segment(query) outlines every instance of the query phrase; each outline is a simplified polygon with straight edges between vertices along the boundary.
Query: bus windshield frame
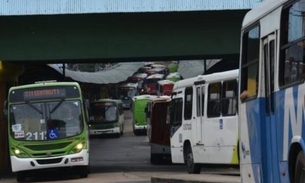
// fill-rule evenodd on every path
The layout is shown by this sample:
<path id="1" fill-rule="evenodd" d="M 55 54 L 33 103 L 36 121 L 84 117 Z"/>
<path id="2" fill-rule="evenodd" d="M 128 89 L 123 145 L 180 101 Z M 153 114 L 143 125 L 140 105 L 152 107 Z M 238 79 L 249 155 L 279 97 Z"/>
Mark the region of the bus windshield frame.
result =
<path id="1" fill-rule="evenodd" d="M 83 132 L 84 128 L 82 116 L 81 103 L 79 100 L 54 100 L 52 101 L 42 101 L 28 102 L 16 104 L 11 104 L 9 108 L 10 122 L 9 128 L 11 137 L 16 140 L 29 141 L 43 141 L 56 140 L 64 138 L 72 137 L 80 134 Z"/>

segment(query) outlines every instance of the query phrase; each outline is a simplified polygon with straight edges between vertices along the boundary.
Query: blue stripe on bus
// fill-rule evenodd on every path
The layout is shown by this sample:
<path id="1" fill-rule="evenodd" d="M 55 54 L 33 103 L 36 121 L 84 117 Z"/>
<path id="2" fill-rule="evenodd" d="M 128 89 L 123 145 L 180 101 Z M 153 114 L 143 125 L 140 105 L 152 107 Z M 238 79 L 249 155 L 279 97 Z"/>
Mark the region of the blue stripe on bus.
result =
<path id="1" fill-rule="evenodd" d="M 260 103 L 258 99 L 256 100 L 252 100 L 246 103 L 246 108 L 247 124 L 249 132 L 249 141 L 250 154 L 252 166 L 255 182 L 259 182 L 260 177 L 259 172 L 261 171 L 256 171 L 257 168 L 261 169 L 262 171 L 262 167 L 256 167 L 260 164 L 259 166 L 261 166 L 261 158 L 262 160 L 261 153 L 261 132 L 260 130 L 262 129 L 260 123 L 259 123 L 261 115 L 259 115 L 260 113 Z"/>

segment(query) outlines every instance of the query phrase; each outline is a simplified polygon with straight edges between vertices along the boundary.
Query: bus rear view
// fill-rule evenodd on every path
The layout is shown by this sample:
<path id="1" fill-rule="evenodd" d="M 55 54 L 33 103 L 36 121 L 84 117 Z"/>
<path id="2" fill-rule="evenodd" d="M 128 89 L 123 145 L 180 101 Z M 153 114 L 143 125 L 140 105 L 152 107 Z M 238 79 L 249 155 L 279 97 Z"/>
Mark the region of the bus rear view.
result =
<path id="1" fill-rule="evenodd" d="M 26 180 L 28 171 L 47 169 L 51 169 L 67 167 L 73 167 L 77 169 L 77 173 L 82 177 L 87 177 L 89 168 L 89 145 L 86 121 L 86 114 L 80 88 L 78 84 L 74 82 L 51 82 L 49 83 L 41 83 L 12 87 L 9 91 L 7 107 L 8 137 L 12 171 L 17 173 L 17 181 L 22 182 Z"/>

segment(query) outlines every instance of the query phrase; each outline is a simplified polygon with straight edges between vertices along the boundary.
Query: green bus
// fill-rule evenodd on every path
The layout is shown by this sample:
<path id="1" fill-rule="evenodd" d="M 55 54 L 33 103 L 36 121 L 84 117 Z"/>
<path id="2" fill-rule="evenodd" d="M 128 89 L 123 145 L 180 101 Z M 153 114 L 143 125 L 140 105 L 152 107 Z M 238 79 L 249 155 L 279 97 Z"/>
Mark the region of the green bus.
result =
<path id="1" fill-rule="evenodd" d="M 106 134 L 113 134 L 119 137 L 123 135 L 124 127 L 124 114 L 123 110 L 122 101 L 121 100 L 109 99 L 100 99 L 98 100 L 90 103 L 90 110 L 89 115 L 90 113 L 89 128 L 89 132 L 91 136 L 101 135 Z"/>
<path id="2" fill-rule="evenodd" d="M 147 130 L 147 125 L 145 109 L 147 103 L 150 99 L 158 97 L 155 95 L 139 95 L 141 96 L 137 96 L 133 97 L 132 107 L 133 119 L 133 131 L 135 135 L 146 134 Z"/>
<path id="3" fill-rule="evenodd" d="M 81 177 L 87 177 L 89 172 L 89 142 L 87 124 L 87 113 L 80 86 L 75 82 L 67 82 L 43 81 L 25 85 L 10 87 L 7 101 L 5 105 L 4 114 L 8 124 L 8 141 L 12 172 L 16 172 L 16 178 L 18 182 L 24 182 L 28 177 L 30 172 L 41 170 L 64 168 L 74 168 Z"/>
<path id="4" fill-rule="evenodd" d="M 177 61 L 173 61 L 168 65 L 169 73 L 171 73 L 178 72 L 179 64 Z"/>
<path id="5" fill-rule="evenodd" d="M 171 81 L 176 82 L 180 80 L 181 80 L 182 77 L 181 76 L 178 72 L 173 72 L 175 73 L 171 73 L 166 76 L 166 80 L 170 80 Z"/>

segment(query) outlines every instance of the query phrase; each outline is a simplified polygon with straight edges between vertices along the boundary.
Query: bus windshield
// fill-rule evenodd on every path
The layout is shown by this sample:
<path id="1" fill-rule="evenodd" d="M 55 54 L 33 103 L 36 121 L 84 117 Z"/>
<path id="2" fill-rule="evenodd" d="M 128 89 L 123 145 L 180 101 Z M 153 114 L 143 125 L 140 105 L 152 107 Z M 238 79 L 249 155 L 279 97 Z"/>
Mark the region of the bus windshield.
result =
<path id="1" fill-rule="evenodd" d="M 31 141 L 40 140 L 54 140 L 63 138 L 70 137 L 80 134 L 83 130 L 83 126 L 81 114 L 81 106 L 80 101 L 76 100 L 71 100 L 67 101 L 61 100 L 56 101 L 48 102 L 23 103 L 21 104 L 14 104 L 10 106 L 10 133 L 14 139 Z"/>
<path id="2" fill-rule="evenodd" d="M 127 89 L 123 89 L 125 90 L 121 89 L 119 91 L 120 95 L 120 99 L 124 99 L 129 97 L 131 98 L 137 95 L 137 89 L 135 88 L 129 88 Z"/>
<path id="3" fill-rule="evenodd" d="M 94 122 L 98 123 L 103 122 L 114 122 L 118 120 L 118 114 L 117 110 L 116 103 L 112 102 L 105 102 L 101 103 L 92 103 L 90 107 L 90 112 L 91 116 L 90 118 L 90 122 Z"/>

